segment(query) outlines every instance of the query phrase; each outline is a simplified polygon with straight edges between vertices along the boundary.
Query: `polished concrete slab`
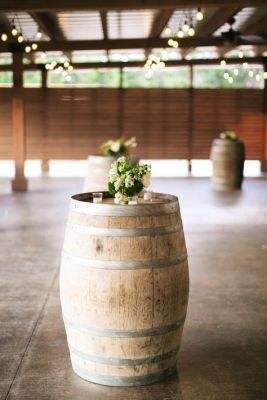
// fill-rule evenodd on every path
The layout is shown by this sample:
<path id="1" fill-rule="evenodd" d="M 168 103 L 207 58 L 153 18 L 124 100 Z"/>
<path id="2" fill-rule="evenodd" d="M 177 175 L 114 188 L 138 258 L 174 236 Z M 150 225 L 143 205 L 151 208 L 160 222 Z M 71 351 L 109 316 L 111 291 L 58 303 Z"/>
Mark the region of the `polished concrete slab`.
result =
<path id="1" fill-rule="evenodd" d="M 2 179 L 0 184 L 0 400 L 122 400 L 126 399 L 141 400 L 267 400 L 266 352 L 267 348 L 267 309 L 266 304 L 267 282 L 267 179 L 245 179 L 243 190 L 229 193 L 213 193 L 208 179 L 158 179 L 153 182 L 153 189 L 179 195 L 189 255 L 191 288 L 189 307 L 178 365 L 178 374 L 156 384 L 137 388 L 112 388 L 93 384 L 82 380 L 72 372 L 60 309 L 58 286 L 58 269 L 70 194 L 79 193 L 83 182 L 79 179 L 34 178 L 30 182 L 30 192 L 11 194 L 9 181 Z"/>

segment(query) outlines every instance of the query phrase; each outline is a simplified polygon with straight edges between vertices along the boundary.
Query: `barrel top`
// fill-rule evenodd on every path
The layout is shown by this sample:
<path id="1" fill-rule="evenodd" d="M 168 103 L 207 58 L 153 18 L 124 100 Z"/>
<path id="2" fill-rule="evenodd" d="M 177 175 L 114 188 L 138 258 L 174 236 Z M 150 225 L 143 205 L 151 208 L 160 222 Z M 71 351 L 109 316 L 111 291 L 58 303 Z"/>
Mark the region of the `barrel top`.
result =
<path id="1" fill-rule="evenodd" d="M 71 209 L 78 212 L 95 215 L 118 216 L 135 216 L 156 215 L 167 214 L 179 211 L 178 197 L 172 195 L 160 193 L 153 193 L 152 201 L 144 201 L 142 194 L 138 198 L 138 204 L 134 205 L 118 205 L 114 203 L 114 195 L 112 195 L 108 192 L 103 192 L 103 202 L 99 204 L 93 203 L 93 192 L 90 192 L 73 195 L 71 198 Z"/>

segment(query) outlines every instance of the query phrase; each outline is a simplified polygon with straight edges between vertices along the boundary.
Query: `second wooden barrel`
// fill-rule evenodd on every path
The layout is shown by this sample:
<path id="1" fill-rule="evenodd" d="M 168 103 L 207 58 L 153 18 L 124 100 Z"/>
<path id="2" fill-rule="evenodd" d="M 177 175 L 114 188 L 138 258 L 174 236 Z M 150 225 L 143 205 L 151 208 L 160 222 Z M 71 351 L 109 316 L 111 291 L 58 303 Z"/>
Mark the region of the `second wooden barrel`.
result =
<path id="1" fill-rule="evenodd" d="M 65 236 L 60 275 L 60 292 L 63 315 L 73 369 L 80 377 L 96 383 L 113 386 L 131 386 L 147 384 L 163 379 L 175 371 L 187 307 L 189 286 L 187 254 L 182 224 L 177 196 L 155 194 L 153 202 L 134 205 L 114 205 L 114 200 L 108 193 L 104 193 L 103 204 L 92 204 L 92 193 L 85 193 L 72 197 L 69 217 Z"/>
<path id="2" fill-rule="evenodd" d="M 88 157 L 88 168 L 86 177 L 84 183 L 84 192 L 93 191 L 106 191 L 108 183 L 108 175 L 111 165 L 115 161 L 115 157 L 109 157 L 98 155 L 92 155 Z"/>
<path id="3" fill-rule="evenodd" d="M 241 188 L 243 177 L 243 173 L 245 156 L 245 152 L 244 143 L 240 141 L 233 141 L 220 139 L 213 140 L 210 157 L 212 162 L 213 172 L 212 179 L 212 183 L 215 190 L 221 191 Z"/>

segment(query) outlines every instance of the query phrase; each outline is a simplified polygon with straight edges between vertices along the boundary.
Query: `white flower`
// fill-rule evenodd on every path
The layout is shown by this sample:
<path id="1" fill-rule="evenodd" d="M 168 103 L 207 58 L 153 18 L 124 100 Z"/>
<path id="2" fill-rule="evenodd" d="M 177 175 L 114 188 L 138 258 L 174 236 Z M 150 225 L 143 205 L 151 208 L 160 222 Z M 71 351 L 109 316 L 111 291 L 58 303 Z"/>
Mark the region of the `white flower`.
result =
<path id="1" fill-rule="evenodd" d="M 114 186 L 116 191 L 120 191 L 119 190 L 124 184 L 125 180 L 125 176 L 123 175 L 122 175 L 118 177 L 117 178 L 114 182 Z"/>
<path id="2" fill-rule="evenodd" d="M 149 187 L 150 185 L 151 174 L 149 173 L 145 173 L 147 174 L 143 175 L 141 181 L 142 179 L 142 185 L 143 183 L 144 187 Z"/>
<path id="3" fill-rule="evenodd" d="M 118 193 L 115 194 L 114 200 L 115 204 L 127 204 L 127 196 L 125 196 L 122 194 L 118 192 Z"/>
<path id="4" fill-rule="evenodd" d="M 116 179 L 118 175 L 117 167 L 116 163 L 113 163 L 111 166 L 109 173 L 109 178 L 111 182 L 114 182 Z"/>
<path id="5" fill-rule="evenodd" d="M 133 186 L 134 184 L 134 179 L 132 175 L 131 174 L 127 174 L 126 176 L 125 183 L 125 187 L 128 188 Z"/>
<path id="6" fill-rule="evenodd" d="M 116 140 L 118 141 L 113 142 L 110 147 L 111 151 L 116 152 L 114 153 L 119 152 L 120 148 L 120 141 Z"/>
<path id="7" fill-rule="evenodd" d="M 118 161 L 116 162 L 123 163 L 126 161 L 126 157 L 124 156 L 120 157 L 116 160 Z"/>
<path id="8" fill-rule="evenodd" d="M 137 145 L 136 138 L 134 137 L 132 137 L 126 141 L 125 142 L 125 146 L 128 147 L 136 147 Z"/>

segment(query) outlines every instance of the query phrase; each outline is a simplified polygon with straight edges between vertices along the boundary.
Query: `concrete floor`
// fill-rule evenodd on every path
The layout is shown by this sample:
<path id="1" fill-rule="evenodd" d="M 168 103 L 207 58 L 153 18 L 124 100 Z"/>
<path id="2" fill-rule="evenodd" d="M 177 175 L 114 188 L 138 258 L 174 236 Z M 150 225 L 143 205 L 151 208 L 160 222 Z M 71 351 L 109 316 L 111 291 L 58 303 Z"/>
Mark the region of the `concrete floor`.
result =
<path id="1" fill-rule="evenodd" d="M 267 179 L 246 179 L 242 192 L 213 193 L 208 179 L 160 179 L 153 182 L 154 190 L 178 194 L 180 201 L 186 236 L 189 256 L 191 285 L 189 307 L 178 364 L 178 374 L 161 383 L 137 388 L 110 388 L 89 383 L 74 375 L 71 368 L 60 309 L 58 286 L 58 266 L 69 202 L 69 195 L 81 191 L 82 183 L 81 179 L 35 179 L 30 180 L 31 191 L 25 194 L 10 194 L 9 181 L 0 180 L 0 260 L 1 264 L 0 299 L 0 399 L 33 400 L 150 400 L 233 400 L 267 400 L 266 351 L 267 323 L 266 295 L 267 239 Z"/>

